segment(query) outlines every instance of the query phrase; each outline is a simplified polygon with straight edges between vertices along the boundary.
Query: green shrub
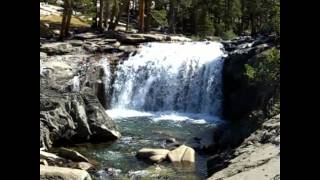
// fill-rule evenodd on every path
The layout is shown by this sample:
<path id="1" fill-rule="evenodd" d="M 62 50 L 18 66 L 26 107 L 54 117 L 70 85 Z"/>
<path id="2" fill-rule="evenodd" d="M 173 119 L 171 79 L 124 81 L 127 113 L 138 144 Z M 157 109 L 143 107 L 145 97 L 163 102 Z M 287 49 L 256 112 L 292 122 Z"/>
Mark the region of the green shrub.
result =
<path id="1" fill-rule="evenodd" d="M 228 31 L 222 33 L 222 39 L 227 40 L 231 40 L 235 38 L 236 36 L 236 35 L 232 30 L 228 30 Z"/>
<path id="2" fill-rule="evenodd" d="M 215 35 L 222 37 L 221 36 L 223 35 L 224 27 L 224 23 L 215 23 L 214 26 L 215 31 Z"/>
<path id="3" fill-rule="evenodd" d="M 201 11 L 197 21 L 197 35 L 201 36 L 199 37 L 204 37 L 213 35 L 214 33 L 214 28 L 213 23 L 210 18 L 208 12 L 204 11 Z"/>
<path id="4" fill-rule="evenodd" d="M 279 50 L 275 48 L 270 48 L 272 49 L 267 50 L 259 55 L 254 61 L 252 65 L 248 64 L 245 64 L 245 74 L 248 78 L 250 82 L 259 83 L 270 83 L 270 85 L 275 83 L 279 83 L 280 77 L 280 52 Z"/>
<path id="5" fill-rule="evenodd" d="M 162 27 L 168 27 L 167 15 L 165 10 L 152 10 L 151 13 L 151 15 L 155 22 Z"/>
<path id="6" fill-rule="evenodd" d="M 246 74 L 246 76 L 250 79 L 254 79 L 255 77 L 256 72 L 254 68 L 248 64 L 245 64 Z"/>

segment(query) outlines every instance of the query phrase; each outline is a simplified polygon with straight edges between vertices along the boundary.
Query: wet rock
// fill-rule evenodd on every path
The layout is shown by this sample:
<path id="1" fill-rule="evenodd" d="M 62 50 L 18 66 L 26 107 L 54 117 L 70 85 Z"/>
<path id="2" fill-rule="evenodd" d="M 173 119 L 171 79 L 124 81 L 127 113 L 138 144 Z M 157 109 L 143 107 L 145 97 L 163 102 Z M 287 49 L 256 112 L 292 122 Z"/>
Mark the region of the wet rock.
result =
<path id="1" fill-rule="evenodd" d="M 66 159 L 58 156 L 52 153 L 47 152 L 43 151 L 40 151 L 40 162 L 41 160 L 46 161 L 42 163 L 47 163 L 48 166 L 48 164 L 51 165 L 57 165 L 59 166 L 66 163 L 67 161 Z"/>
<path id="2" fill-rule="evenodd" d="M 154 149 L 148 148 L 144 148 L 140 150 L 139 150 L 137 154 L 137 157 L 143 159 L 149 160 L 149 161 L 157 163 L 161 162 L 166 159 L 169 152 L 169 150 L 165 149 Z"/>
<path id="3" fill-rule="evenodd" d="M 81 92 L 82 98 L 84 99 L 87 117 L 88 117 L 89 125 L 92 132 L 91 140 L 96 141 L 104 141 L 113 140 L 117 139 L 121 137 L 121 134 L 117 131 L 116 130 L 116 125 L 112 119 L 107 115 L 104 109 L 100 103 L 98 99 L 93 92 L 91 88 L 84 88 Z"/>
<path id="4" fill-rule="evenodd" d="M 158 34 L 136 34 L 138 33 L 132 34 L 128 33 L 116 32 L 109 32 L 109 36 L 116 38 L 117 40 L 123 44 L 137 44 L 147 42 L 155 42 L 162 41 L 166 40 L 167 36 L 166 35 Z"/>
<path id="5" fill-rule="evenodd" d="M 194 163 L 195 161 L 195 151 L 190 147 L 183 145 L 182 145 L 177 148 L 173 150 L 168 153 L 168 156 L 171 162 L 175 163 L 180 162 L 187 162 Z"/>
<path id="6" fill-rule="evenodd" d="M 98 45 L 91 43 L 86 43 L 82 45 L 83 49 L 84 49 L 89 52 L 92 53 L 93 53 L 97 51 L 98 51 L 99 47 Z"/>
<path id="7" fill-rule="evenodd" d="M 75 162 L 89 162 L 89 160 L 81 154 L 78 152 L 77 151 L 65 148 L 58 148 L 58 149 L 54 151 L 56 152 L 58 156 L 63 157 L 63 158 L 71 160 Z"/>
<path id="8" fill-rule="evenodd" d="M 61 55 L 65 54 L 70 53 L 73 51 L 73 46 L 71 44 L 62 42 L 55 42 L 57 43 L 52 43 L 42 44 L 41 48 L 40 46 L 40 51 L 42 51 L 48 54 L 49 55 Z"/>
<path id="9" fill-rule="evenodd" d="M 168 138 L 164 141 L 168 144 L 171 143 L 177 143 L 177 140 L 174 138 Z"/>
<path id="10" fill-rule="evenodd" d="M 95 166 L 93 166 L 93 165 L 87 162 L 80 162 L 76 163 L 76 164 L 75 168 L 78 169 L 79 169 L 83 170 L 88 171 Z"/>
<path id="11" fill-rule="evenodd" d="M 111 45 L 101 45 L 98 49 L 99 53 L 100 52 L 108 53 L 119 52 L 119 49 L 118 49 Z"/>
<path id="12" fill-rule="evenodd" d="M 74 37 L 75 39 L 84 40 L 91 39 L 99 37 L 101 37 L 104 35 L 102 34 L 96 34 L 91 32 L 87 32 L 85 33 L 80 33 L 75 35 Z"/>
<path id="13" fill-rule="evenodd" d="M 134 46 L 121 46 L 120 45 L 119 50 L 130 53 L 131 52 L 133 52 L 137 50 L 138 49 Z"/>
<path id="14" fill-rule="evenodd" d="M 40 165 L 48 166 L 48 164 L 46 160 L 44 159 L 40 159 Z"/>
<path id="15" fill-rule="evenodd" d="M 43 59 L 47 57 L 47 54 L 43 52 L 40 52 L 40 59 Z"/>
<path id="16" fill-rule="evenodd" d="M 111 168 L 107 168 L 106 171 L 109 176 L 119 176 L 122 171 L 119 169 Z"/>
<path id="17" fill-rule="evenodd" d="M 77 169 L 66 168 L 62 167 L 46 166 L 40 165 L 40 180 L 91 180 L 91 176 L 86 171 Z"/>
<path id="18" fill-rule="evenodd" d="M 117 41 L 112 44 L 112 46 L 116 47 L 114 48 L 119 48 L 121 45 L 121 43 Z"/>
<path id="19" fill-rule="evenodd" d="M 70 41 L 66 41 L 73 46 L 82 46 L 84 42 L 80 40 L 68 40 Z"/>
<path id="20" fill-rule="evenodd" d="M 128 172 L 128 176 L 132 178 L 140 178 L 148 176 L 150 173 L 146 170 L 140 170 L 138 171 L 132 171 Z"/>

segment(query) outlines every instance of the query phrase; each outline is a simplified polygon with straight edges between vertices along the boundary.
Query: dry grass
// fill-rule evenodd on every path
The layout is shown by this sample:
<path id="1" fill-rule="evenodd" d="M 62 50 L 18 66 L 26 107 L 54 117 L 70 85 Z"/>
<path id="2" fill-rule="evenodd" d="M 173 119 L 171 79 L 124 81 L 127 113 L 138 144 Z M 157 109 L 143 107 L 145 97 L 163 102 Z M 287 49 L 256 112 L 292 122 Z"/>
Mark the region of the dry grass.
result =
<path id="1" fill-rule="evenodd" d="M 49 16 L 44 16 L 40 17 L 40 22 L 44 22 L 49 24 L 52 25 L 60 25 L 62 20 L 62 16 L 56 15 L 51 15 Z M 77 17 L 72 16 L 70 24 L 71 27 L 74 28 L 90 27 L 90 25 L 86 22 Z"/>

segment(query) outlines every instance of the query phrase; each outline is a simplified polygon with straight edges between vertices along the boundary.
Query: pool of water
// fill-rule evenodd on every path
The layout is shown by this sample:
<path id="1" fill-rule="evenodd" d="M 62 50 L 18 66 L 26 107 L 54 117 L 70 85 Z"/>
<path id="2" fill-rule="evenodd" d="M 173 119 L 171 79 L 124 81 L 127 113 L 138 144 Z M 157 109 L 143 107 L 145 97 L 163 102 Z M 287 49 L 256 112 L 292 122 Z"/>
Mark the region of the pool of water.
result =
<path id="1" fill-rule="evenodd" d="M 98 162 L 101 166 L 101 170 L 93 176 L 97 179 L 101 180 L 110 179 L 193 179 L 205 179 L 207 174 L 206 163 L 206 156 L 196 153 L 196 163 L 193 165 L 184 165 L 174 166 L 169 162 L 163 162 L 159 164 L 149 164 L 136 158 L 137 151 L 144 147 L 149 148 L 168 148 L 168 140 L 173 138 L 179 142 L 191 146 L 195 137 L 199 137 L 204 132 L 214 127 L 217 119 L 189 114 L 171 113 L 152 113 L 132 111 L 122 112 L 118 110 L 114 110 L 107 113 L 115 120 L 122 135 L 122 137 L 117 141 L 104 144 L 86 144 L 78 145 L 75 149 L 86 156 Z M 109 168 L 116 169 L 112 175 L 104 170 Z"/>

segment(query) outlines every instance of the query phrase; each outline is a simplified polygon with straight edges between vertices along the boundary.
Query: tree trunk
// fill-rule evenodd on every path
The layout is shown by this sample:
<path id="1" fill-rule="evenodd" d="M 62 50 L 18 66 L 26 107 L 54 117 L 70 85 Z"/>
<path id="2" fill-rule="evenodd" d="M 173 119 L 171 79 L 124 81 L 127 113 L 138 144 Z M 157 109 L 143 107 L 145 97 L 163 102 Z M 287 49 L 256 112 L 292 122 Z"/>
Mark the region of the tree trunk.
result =
<path id="1" fill-rule="evenodd" d="M 65 30 L 67 18 L 67 11 L 65 7 L 64 8 L 62 20 L 60 31 L 59 39 L 62 40 L 64 39 L 65 35 Z M 66 6 L 65 4 L 64 6 Z"/>
<path id="2" fill-rule="evenodd" d="M 104 9 L 104 0 L 98 0 L 100 1 L 99 14 L 99 18 L 98 27 L 99 31 L 103 31 L 103 17 L 104 13 L 103 15 Z"/>
<path id="3" fill-rule="evenodd" d="M 110 24 L 108 30 L 112 30 L 111 31 L 115 30 L 116 26 L 117 17 L 119 12 L 119 4 L 117 0 L 114 0 L 113 3 L 112 13 L 110 19 Z"/>
<path id="4" fill-rule="evenodd" d="M 145 3 L 146 9 L 145 7 L 146 13 L 146 17 L 145 28 L 145 32 L 150 32 L 151 28 L 151 18 L 152 20 L 151 13 L 151 9 L 152 1 L 150 0 L 144 0 L 147 2 Z"/>
<path id="5" fill-rule="evenodd" d="M 69 28 L 72 15 L 72 9 L 71 5 L 72 1 L 70 0 L 64 0 L 64 8 L 62 20 L 61 25 L 59 39 L 62 40 L 67 36 L 69 32 Z"/>
<path id="6" fill-rule="evenodd" d="M 109 12 L 110 10 L 110 1 L 109 0 L 105 0 L 104 5 L 105 3 L 104 9 L 105 7 L 104 12 L 104 25 L 105 29 L 108 29 L 109 23 L 108 22 L 110 14 Z"/>
<path id="7" fill-rule="evenodd" d="M 70 6 L 68 10 L 67 18 L 65 30 L 65 37 L 68 37 L 70 35 L 69 32 L 70 26 L 72 15 L 72 7 L 71 9 L 72 4 L 71 3 Z M 72 1 L 70 2 L 72 3 Z"/>
<path id="8" fill-rule="evenodd" d="M 145 0 L 139 0 L 139 32 L 144 32 L 144 20 L 145 4 Z"/>
<path id="9" fill-rule="evenodd" d="M 120 2 L 119 1 L 118 8 L 118 13 L 115 20 L 113 27 L 112 31 L 113 29 L 114 31 L 119 22 L 124 8 L 123 4 Z"/>
<path id="10" fill-rule="evenodd" d="M 94 12 L 95 16 L 91 19 L 93 19 L 93 24 L 92 22 L 91 28 L 97 28 L 98 24 L 98 20 L 97 22 L 98 18 L 98 7 L 97 0 L 93 0 L 95 7 Z"/>
<path id="11" fill-rule="evenodd" d="M 175 0 L 170 0 L 169 9 L 169 32 L 175 34 L 175 8 L 174 10 L 175 6 Z"/>
<path id="12" fill-rule="evenodd" d="M 127 0 L 127 18 L 126 29 L 127 33 L 129 31 L 129 27 L 130 15 L 130 4 L 131 0 Z"/>
<path id="13" fill-rule="evenodd" d="M 251 34 L 253 37 L 256 33 L 256 28 L 255 19 L 251 13 L 250 17 L 251 25 Z"/>

